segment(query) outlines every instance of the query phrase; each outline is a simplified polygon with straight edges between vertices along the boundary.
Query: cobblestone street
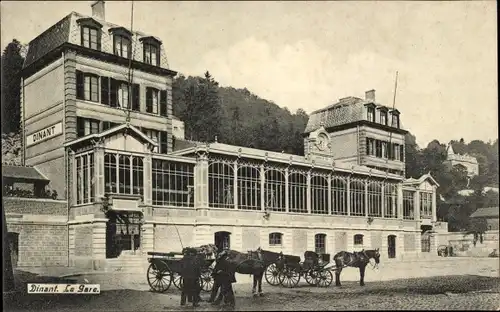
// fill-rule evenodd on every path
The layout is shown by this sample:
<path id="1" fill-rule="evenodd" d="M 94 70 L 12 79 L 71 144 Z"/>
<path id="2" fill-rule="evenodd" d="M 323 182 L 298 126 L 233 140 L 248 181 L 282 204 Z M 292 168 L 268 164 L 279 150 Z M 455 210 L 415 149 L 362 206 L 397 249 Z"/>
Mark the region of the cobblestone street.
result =
<path id="1" fill-rule="evenodd" d="M 291 289 L 271 286 L 263 282 L 264 297 L 253 298 L 251 294 L 251 284 L 242 282 L 240 278 L 235 286 L 236 300 L 236 309 L 245 311 L 280 310 L 406 310 L 420 310 L 433 309 L 498 310 L 500 306 L 500 279 L 498 275 L 498 259 L 464 260 L 411 263 L 403 265 L 397 264 L 391 270 L 387 267 L 378 271 L 367 271 L 366 287 L 360 287 L 356 279 L 357 270 L 353 269 L 343 279 L 343 287 L 313 288 L 302 282 L 297 288 Z M 145 282 L 145 276 L 141 274 L 142 282 L 135 282 L 132 275 L 113 276 L 109 275 L 89 275 L 72 278 L 74 282 L 100 283 L 102 291 L 101 295 L 89 296 L 76 295 L 70 296 L 25 296 L 15 299 L 6 307 L 6 311 L 23 310 L 39 311 L 43 310 L 62 311 L 168 311 L 194 310 L 191 307 L 179 307 L 180 293 L 173 285 L 166 293 L 160 294 L 150 292 Z M 402 272 L 404 266 L 414 266 L 407 279 L 395 276 L 397 265 Z M 195 310 L 204 311 L 224 308 L 215 307 L 204 302 Z M 203 300 L 208 299 L 208 293 L 203 293 Z M 410 273 L 407 267 L 406 272 Z"/>

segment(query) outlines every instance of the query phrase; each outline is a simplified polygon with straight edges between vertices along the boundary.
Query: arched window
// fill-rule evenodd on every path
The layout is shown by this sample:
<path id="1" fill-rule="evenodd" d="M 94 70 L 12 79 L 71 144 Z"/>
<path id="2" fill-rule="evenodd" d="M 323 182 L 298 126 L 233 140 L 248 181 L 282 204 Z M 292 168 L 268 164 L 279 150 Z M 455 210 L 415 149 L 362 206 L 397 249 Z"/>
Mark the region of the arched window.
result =
<path id="1" fill-rule="evenodd" d="M 350 209 L 351 215 L 356 216 L 365 216 L 365 186 L 364 182 L 355 180 L 350 182 Z"/>
<path id="2" fill-rule="evenodd" d="M 238 200 L 237 204 L 240 209 L 255 210 L 261 210 L 261 185 L 260 172 L 257 168 L 250 166 L 241 166 L 238 170 L 237 189 L 238 187 Z"/>
<path id="3" fill-rule="evenodd" d="M 311 212 L 315 214 L 328 214 L 328 181 L 325 177 L 319 176 L 311 176 Z"/>
<path id="4" fill-rule="evenodd" d="M 326 234 L 316 234 L 315 237 L 315 252 L 318 254 L 325 254 L 326 252 Z"/>
<path id="5" fill-rule="evenodd" d="M 339 178 L 334 178 L 331 183 L 332 197 L 332 214 L 339 215 L 347 215 L 347 189 L 346 185 L 347 185 L 345 181 Z"/>
<path id="6" fill-rule="evenodd" d="M 375 217 L 381 217 L 382 215 L 382 189 L 380 184 L 376 182 L 373 182 L 368 185 L 368 216 Z"/>
<path id="7" fill-rule="evenodd" d="M 357 234 L 355 235 L 354 236 L 354 245 L 357 246 L 362 246 L 363 244 L 363 238 L 364 238 L 363 234 Z"/>
<path id="8" fill-rule="evenodd" d="M 281 246 L 282 244 L 282 233 L 276 232 L 274 232 L 269 234 L 269 245 L 272 246 Z"/>
<path id="9" fill-rule="evenodd" d="M 273 211 L 285 211 L 285 177 L 284 173 L 278 170 L 271 169 L 266 171 L 265 176 L 265 207 Z"/>
<path id="10" fill-rule="evenodd" d="M 305 174 L 297 172 L 289 174 L 289 211 L 299 213 L 307 213 L 307 178 Z"/>
<path id="11" fill-rule="evenodd" d="M 209 191 L 209 206 L 216 208 L 234 208 L 234 171 L 232 165 L 221 162 L 214 162 L 209 165 L 208 181 Z"/>

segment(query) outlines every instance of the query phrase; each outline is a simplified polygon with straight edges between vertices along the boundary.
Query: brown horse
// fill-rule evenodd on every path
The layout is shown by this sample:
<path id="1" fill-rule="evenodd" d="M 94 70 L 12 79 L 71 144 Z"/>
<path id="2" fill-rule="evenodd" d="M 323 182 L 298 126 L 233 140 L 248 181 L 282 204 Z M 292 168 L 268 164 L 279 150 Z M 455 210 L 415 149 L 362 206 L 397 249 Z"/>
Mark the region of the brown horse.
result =
<path id="1" fill-rule="evenodd" d="M 335 276 L 336 280 L 336 286 L 341 286 L 340 279 L 340 275 L 343 268 L 348 267 L 355 267 L 359 268 L 360 276 L 360 286 L 364 286 L 365 267 L 369 264 L 371 258 L 375 260 L 375 268 L 378 268 L 378 264 L 380 263 L 380 254 L 378 248 L 374 250 L 363 250 L 360 252 L 350 252 L 342 251 L 338 253 L 334 256 L 334 259 L 336 266 Z"/>
<path id="2" fill-rule="evenodd" d="M 223 250 L 218 256 L 216 262 L 216 268 L 229 273 L 237 273 L 249 275 L 253 275 L 253 283 L 252 292 L 254 296 L 257 296 L 256 288 L 258 288 L 258 295 L 263 296 L 262 287 L 262 280 L 268 265 L 276 261 L 277 259 L 277 254 L 273 253 L 268 253 L 259 248 L 255 251 L 248 251 L 247 253 L 243 253 L 233 250 Z"/>

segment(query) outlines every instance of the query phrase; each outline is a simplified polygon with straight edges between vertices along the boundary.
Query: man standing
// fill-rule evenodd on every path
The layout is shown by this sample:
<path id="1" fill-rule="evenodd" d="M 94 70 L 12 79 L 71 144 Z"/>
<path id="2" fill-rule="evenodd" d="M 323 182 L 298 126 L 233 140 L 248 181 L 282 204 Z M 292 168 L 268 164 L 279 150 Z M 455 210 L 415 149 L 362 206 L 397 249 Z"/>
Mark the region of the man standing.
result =
<path id="1" fill-rule="evenodd" d="M 183 259 L 181 259 L 181 270 L 182 286 L 181 301 L 181 305 L 186 305 L 186 297 L 192 297 L 192 302 L 194 307 L 198 306 L 199 298 L 199 293 L 200 289 L 199 280 L 201 273 L 201 266 L 198 259 L 196 249 L 190 248 L 186 248 L 184 254 Z"/>

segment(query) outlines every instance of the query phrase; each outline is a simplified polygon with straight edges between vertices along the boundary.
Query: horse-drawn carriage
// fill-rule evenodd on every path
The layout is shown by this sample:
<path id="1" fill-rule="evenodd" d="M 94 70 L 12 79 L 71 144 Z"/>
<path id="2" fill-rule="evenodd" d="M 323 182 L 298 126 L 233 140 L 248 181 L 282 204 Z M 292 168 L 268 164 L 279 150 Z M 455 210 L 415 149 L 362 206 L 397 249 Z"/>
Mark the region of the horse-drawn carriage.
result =
<path id="1" fill-rule="evenodd" d="M 150 264 L 147 270 L 147 277 L 148 283 L 152 290 L 156 292 L 164 292 L 168 290 L 172 283 L 173 283 L 176 288 L 181 289 L 182 287 L 182 280 L 180 276 L 181 270 L 181 261 L 183 254 L 182 252 L 170 252 L 166 253 L 162 252 L 148 252 L 149 257 L 148 261 Z M 204 263 L 202 267 L 202 273 L 200 277 L 200 285 L 202 289 L 207 292 L 211 291 L 213 285 L 212 272 L 215 259 L 211 253 L 202 253 L 197 254 L 203 259 Z"/>
<path id="2" fill-rule="evenodd" d="M 328 268 L 330 261 L 330 254 L 324 254 L 320 255 L 311 251 L 306 251 L 304 254 L 304 260 L 302 263 L 300 257 L 289 255 L 281 255 L 277 262 L 268 266 L 265 275 L 266 280 L 269 284 L 274 286 L 281 285 L 290 288 L 295 287 L 299 282 L 301 277 L 304 277 L 307 283 L 313 286 L 326 287 L 330 286 L 333 280 L 333 276 L 331 272 L 332 267 Z"/>

